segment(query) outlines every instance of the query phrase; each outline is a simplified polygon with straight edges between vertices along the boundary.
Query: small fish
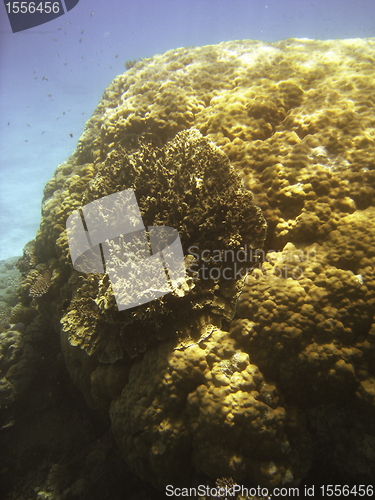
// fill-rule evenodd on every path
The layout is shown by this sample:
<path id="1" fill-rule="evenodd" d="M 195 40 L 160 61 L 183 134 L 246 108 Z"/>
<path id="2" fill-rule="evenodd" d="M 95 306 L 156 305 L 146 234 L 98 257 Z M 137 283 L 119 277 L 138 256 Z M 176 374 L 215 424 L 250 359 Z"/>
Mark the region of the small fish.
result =
<path id="1" fill-rule="evenodd" d="M 80 38 L 79 43 L 81 43 L 82 42 L 82 38 Z"/>
<path id="2" fill-rule="evenodd" d="M 45 132 L 46 131 L 42 131 L 41 135 L 43 135 Z"/>
<path id="3" fill-rule="evenodd" d="M 69 21 L 66 21 L 66 24 L 73 24 Z"/>
<path id="4" fill-rule="evenodd" d="M 50 98 L 53 96 L 51 94 L 47 94 L 47 97 Z"/>
<path id="5" fill-rule="evenodd" d="M 42 78 L 42 82 L 43 80 L 48 81 L 48 80 L 44 75 Z"/>
<path id="6" fill-rule="evenodd" d="M 71 138 L 73 138 L 73 134 L 71 133 L 69 134 Z"/>
<path id="7" fill-rule="evenodd" d="M 93 10 L 90 14 L 90 16 L 91 18 L 94 14 Z"/>
<path id="8" fill-rule="evenodd" d="M 83 29 L 81 32 L 81 34 L 83 34 L 85 30 Z"/>
<path id="9" fill-rule="evenodd" d="M 115 58 L 118 58 L 118 54 L 117 55 L 116 53 Z"/>
<path id="10" fill-rule="evenodd" d="M 25 124 L 29 127 L 31 126 L 27 123 Z"/>
<path id="11" fill-rule="evenodd" d="M 7 124 L 8 127 L 10 124 L 10 120 Z"/>
<path id="12" fill-rule="evenodd" d="M 58 28 L 56 29 L 58 30 L 62 30 L 62 28 L 60 27 Z"/>

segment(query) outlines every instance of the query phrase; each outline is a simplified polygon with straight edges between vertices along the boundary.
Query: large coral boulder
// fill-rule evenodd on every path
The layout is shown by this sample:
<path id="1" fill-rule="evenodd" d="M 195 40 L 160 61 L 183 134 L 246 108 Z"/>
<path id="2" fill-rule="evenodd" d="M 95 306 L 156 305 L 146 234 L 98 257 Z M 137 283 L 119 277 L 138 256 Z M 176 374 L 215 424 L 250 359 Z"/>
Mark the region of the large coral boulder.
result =
<path id="1" fill-rule="evenodd" d="M 288 40 L 270 44 L 250 41 L 228 42 L 216 46 L 180 49 L 142 61 L 112 82 L 90 119 L 74 153 L 57 171 L 45 188 L 42 220 L 34 245 L 29 245 L 20 265 L 23 275 L 17 317 L 29 324 L 37 314 L 55 326 L 70 375 L 91 407 L 108 416 L 121 453 L 133 471 L 159 488 L 169 483 L 186 485 L 198 477 L 230 476 L 238 482 L 276 486 L 299 483 L 317 463 L 339 474 L 371 482 L 375 468 L 375 114 L 375 41 L 369 40 L 329 41 Z M 72 265 L 65 226 L 70 215 L 91 202 L 133 188 L 145 226 L 168 226 L 178 230 L 185 257 L 186 277 L 173 292 L 129 310 L 119 312 L 108 273 L 79 273 Z M 114 242 L 111 246 L 112 255 L 122 261 Z"/>

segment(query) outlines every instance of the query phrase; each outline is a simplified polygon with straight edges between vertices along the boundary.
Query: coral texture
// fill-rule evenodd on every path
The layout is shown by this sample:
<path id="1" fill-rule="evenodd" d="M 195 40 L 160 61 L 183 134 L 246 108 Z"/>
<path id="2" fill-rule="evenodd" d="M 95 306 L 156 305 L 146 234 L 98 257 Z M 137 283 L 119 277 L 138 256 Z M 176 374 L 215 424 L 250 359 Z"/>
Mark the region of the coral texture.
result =
<path id="1" fill-rule="evenodd" d="M 200 343 L 195 343 L 185 348 L 179 348 L 171 342 L 162 344 L 158 349 L 148 350 L 142 361 L 136 362 L 131 369 L 128 383 L 120 396 L 112 403 L 110 411 L 114 432 L 125 458 L 135 472 L 162 488 L 166 481 L 170 484 L 190 484 L 194 476 L 192 471 L 204 473 L 211 477 L 231 476 L 240 481 L 250 480 L 264 484 L 280 484 L 293 482 L 292 464 L 297 458 L 305 471 L 309 465 L 301 456 L 301 445 L 306 446 L 306 441 L 296 442 L 292 454 L 290 441 L 294 432 L 287 433 L 289 423 L 286 411 L 280 404 L 278 391 L 273 384 L 266 383 L 257 366 L 250 363 L 248 354 L 241 350 L 227 332 L 214 328 L 210 336 Z"/>
<path id="2" fill-rule="evenodd" d="M 196 131 L 180 132 L 166 147 L 154 146 L 149 137 L 138 141 L 138 149 L 129 154 L 122 147 L 110 153 L 99 169 L 83 197 L 85 203 L 131 187 L 137 196 L 142 218 L 146 226 L 157 225 L 177 228 L 187 256 L 187 272 L 185 282 L 173 293 L 130 311 L 118 311 L 108 276 L 80 277 L 79 291 L 72 300 L 68 309 L 61 319 L 63 349 L 70 365 L 76 356 L 67 352 L 77 353 L 71 346 L 77 346 L 91 356 L 90 367 L 94 359 L 104 363 L 125 362 L 145 351 L 147 347 L 159 340 L 174 337 L 184 345 L 204 338 L 214 325 L 221 326 L 222 320 L 229 322 L 235 314 L 236 301 L 243 284 L 243 278 L 227 281 L 222 278 L 217 281 L 197 279 L 195 270 L 190 270 L 189 247 L 206 249 L 207 268 L 220 274 L 223 263 L 213 261 L 212 249 L 237 251 L 244 246 L 259 247 L 265 238 L 266 225 L 259 209 L 254 206 L 251 193 L 242 186 L 240 177 L 232 168 L 225 154 Z M 87 366 L 82 372 L 74 370 L 79 385 L 83 377 L 92 377 Z M 116 240 L 110 248 L 120 263 L 122 256 L 118 255 Z M 92 396 L 85 390 L 88 401 Z M 93 300 L 97 306 L 92 310 Z"/>
<path id="3" fill-rule="evenodd" d="M 22 303 L 13 314 L 26 323 L 34 320 L 30 308 L 59 330 L 67 368 L 91 407 L 110 414 L 114 435 L 126 461 L 136 473 L 160 487 L 170 482 L 185 483 L 198 474 L 233 477 L 234 481 L 273 486 L 298 483 L 318 461 L 349 477 L 371 480 L 375 466 L 375 114 L 375 40 L 325 40 L 287 40 L 271 44 L 251 41 L 227 42 L 214 46 L 180 49 L 138 62 L 111 83 L 89 121 L 73 155 L 59 167 L 45 187 L 40 228 L 19 266 L 25 278 L 18 291 Z M 146 225 L 168 225 L 179 230 L 186 260 L 187 276 L 179 291 L 129 311 L 118 312 L 108 275 L 77 273 L 70 262 L 65 224 L 73 211 L 98 198 L 129 188 L 134 189 Z M 51 280 L 47 294 L 30 294 L 36 276 L 48 270 Z M 202 265 L 209 274 L 217 266 L 219 279 L 204 279 Z M 258 248 L 258 255 L 247 260 L 243 256 Z M 234 274 L 227 280 L 223 275 L 226 265 Z M 216 258 L 220 256 L 235 256 L 229 261 Z M 234 272 L 241 263 L 245 273 Z"/>

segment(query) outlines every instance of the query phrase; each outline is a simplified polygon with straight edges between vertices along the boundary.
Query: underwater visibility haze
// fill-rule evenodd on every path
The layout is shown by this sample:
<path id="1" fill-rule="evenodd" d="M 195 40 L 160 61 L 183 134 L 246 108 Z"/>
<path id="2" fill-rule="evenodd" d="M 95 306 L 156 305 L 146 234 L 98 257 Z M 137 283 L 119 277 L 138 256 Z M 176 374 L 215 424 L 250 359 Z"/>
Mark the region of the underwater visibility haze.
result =
<path id="1" fill-rule="evenodd" d="M 13 34 L 7 14 L 13 2 L 0 7 L 0 158 L 1 164 L 0 335 L 0 499 L 80 499 L 239 498 L 309 498 L 374 496 L 375 438 L 375 4 L 370 1 L 215 1 L 107 2 L 82 0 L 64 4 L 63 16 Z"/>

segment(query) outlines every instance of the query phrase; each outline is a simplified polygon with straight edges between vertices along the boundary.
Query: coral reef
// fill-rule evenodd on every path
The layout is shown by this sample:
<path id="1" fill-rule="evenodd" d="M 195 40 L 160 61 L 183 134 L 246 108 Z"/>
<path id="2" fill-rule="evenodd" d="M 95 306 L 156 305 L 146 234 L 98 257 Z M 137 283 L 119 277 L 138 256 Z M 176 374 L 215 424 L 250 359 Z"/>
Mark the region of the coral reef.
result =
<path id="1" fill-rule="evenodd" d="M 17 289 L 20 284 L 21 276 L 19 272 L 15 266 L 18 260 L 18 257 L 13 257 L 0 262 L 0 327 L 7 327 L 8 325 L 9 313 L 10 309 L 16 305 L 18 301 L 17 293 Z"/>
<path id="2" fill-rule="evenodd" d="M 40 229 L 18 264 L 24 278 L 18 290 L 20 303 L 13 307 L 9 317 L 25 324 L 28 333 L 49 324 L 60 337 L 67 371 L 91 407 L 107 419 L 123 456 L 133 472 L 160 488 L 169 482 L 186 485 L 201 478 L 233 477 L 234 482 L 268 486 L 297 485 L 321 464 L 340 478 L 372 484 L 375 467 L 375 153 L 374 82 L 375 40 L 286 40 L 271 44 L 251 41 L 227 42 L 214 46 L 180 49 L 137 62 L 109 85 L 79 141 L 75 153 L 59 167 L 45 188 Z M 177 291 L 128 311 L 118 311 L 107 274 L 80 274 L 72 268 L 65 226 L 72 212 L 97 199 L 128 188 L 134 189 L 145 225 L 171 226 L 179 231 L 185 255 L 186 279 Z M 37 283 L 48 273 L 49 283 L 37 292 Z M 57 468 L 50 471 L 49 481 L 59 483 Z M 226 266 L 232 273 L 229 280 L 223 275 Z M 200 272 L 205 264 L 209 279 Z M 241 264 L 246 271 L 236 273 Z"/>
<path id="3" fill-rule="evenodd" d="M 220 263 L 214 262 L 211 249 L 236 251 L 245 245 L 257 247 L 264 241 L 266 224 L 259 210 L 254 206 L 251 193 L 244 188 L 225 155 L 197 132 L 193 130 L 178 135 L 164 147 L 156 147 L 144 138 L 138 142 L 139 149 L 129 155 L 123 148 L 112 152 L 99 169 L 82 198 L 85 203 L 130 187 L 135 191 L 144 223 L 148 226 L 159 225 L 178 228 L 183 247 L 187 251 L 193 243 L 206 250 L 207 267 L 220 270 Z M 160 340 L 173 337 L 182 345 L 202 340 L 213 328 L 231 320 L 235 312 L 236 301 L 244 280 L 196 280 L 188 267 L 186 280 L 176 292 L 141 306 L 135 310 L 118 312 L 108 276 L 80 277 L 79 289 L 61 320 L 61 332 L 63 351 L 74 380 L 82 389 L 88 401 L 94 406 L 109 398 L 105 395 L 92 397 L 92 379 L 98 380 L 98 373 L 107 372 L 108 364 L 96 367 L 97 363 L 117 363 L 103 387 L 118 386 L 117 376 L 122 380 L 128 371 L 129 359 L 135 357 Z M 93 299 L 98 306 L 92 311 Z M 91 356 L 86 358 L 82 350 Z"/>
<path id="4" fill-rule="evenodd" d="M 34 298 L 39 297 L 45 294 L 48 290 L 51 284 L 51 273 L 48 269 L 40 273 L 38 271 L 34 278 L 34 280 L 29 289 L 29 296 Z"/>
<path id="5" fill-rule="evenodd" d="M 33 376 L 35 352 L 30 342 L 26 341 L 23 334 L 24 325 L 19 324 L 0 334 L 0 408 L 1 414 L 0 427 L 5 427 L 10 425 L 14 425 L 14 404 L 17 399 L 20 398 L 29 385 L 29 383 Z"/>
<path id="6" fill-rule="evenodd" d="M 262 484 L 275 484 L 291 483 L 293 479 L 292 464 L 297 458 L 302 468 L 307 471 L 308 462 L 303 463 L 302 454 L 296 441 L 292 454 L 288 434 L 288 419 L 285 409 L 281 406 L 278 391 L 274 385 L 266 383 L 257 366 L 250 363 L 248 354 L 238 349 L 235 342 L 228 333 L 216 328 L 203 343 L 191 345 L 185 349 L 176 349 L 175 342 L 164 343 L 157 349 L 148 349 L 143 359 L 132 366 L 128 383 L 119 397 L 112 404 L 110 409 L 113 431 L 126 460 L 136 473 L 160 487 L 166 484 L 191 484 L 196 471 L 211 476 L 232 474 L 233 478 L 242 483 L 246 480 Z"/>

